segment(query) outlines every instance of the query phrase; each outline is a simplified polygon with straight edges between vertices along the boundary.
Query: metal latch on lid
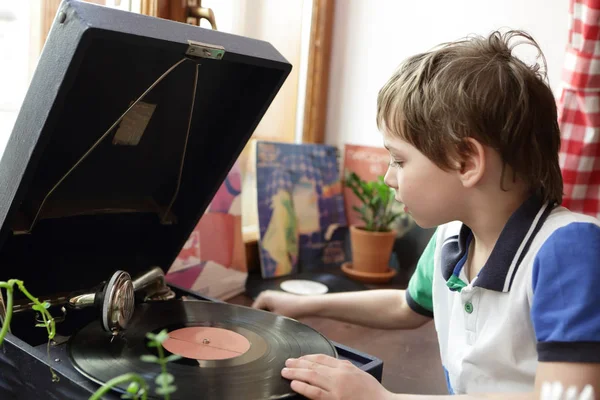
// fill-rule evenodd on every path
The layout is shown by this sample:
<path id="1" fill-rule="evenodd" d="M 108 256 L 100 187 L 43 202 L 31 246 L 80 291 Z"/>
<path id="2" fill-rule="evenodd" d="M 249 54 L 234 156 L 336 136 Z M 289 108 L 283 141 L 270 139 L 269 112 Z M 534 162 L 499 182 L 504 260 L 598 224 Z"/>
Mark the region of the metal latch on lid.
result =
<path id="1" fill-rule="evenodd" d="M 213 59 L 222 59 L 225 53 L 224 47 L 216 45 L 208 44 L 191 40 L 188 40 L 189 47 L 186 52 L 186 55 L 194 57 L 199 57 Z"/>

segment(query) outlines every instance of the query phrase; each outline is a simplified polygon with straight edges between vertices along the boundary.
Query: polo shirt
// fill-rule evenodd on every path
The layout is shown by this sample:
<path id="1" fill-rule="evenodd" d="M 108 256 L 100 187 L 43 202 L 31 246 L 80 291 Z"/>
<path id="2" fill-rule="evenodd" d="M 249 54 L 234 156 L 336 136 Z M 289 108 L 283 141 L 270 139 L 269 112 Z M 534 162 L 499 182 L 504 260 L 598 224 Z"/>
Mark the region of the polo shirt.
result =
<path id="1" fill-rule="evenodd" d="M 437 228 L 421 257 L 406 292 L 407 303 L 415 312 L 433 318 L 438 337 L 441 358 L 450 394 L 532 391 L 538 362 L 600 362 L 600 220 L 572 212 L 565 208 L 544 203 L 534 196 L 524 202 L 509 219 L 487 261 L 475 279 L 469 282 L 463 269 L 472 237 L 471 229 L 460 222 L 452 222 Z"/>

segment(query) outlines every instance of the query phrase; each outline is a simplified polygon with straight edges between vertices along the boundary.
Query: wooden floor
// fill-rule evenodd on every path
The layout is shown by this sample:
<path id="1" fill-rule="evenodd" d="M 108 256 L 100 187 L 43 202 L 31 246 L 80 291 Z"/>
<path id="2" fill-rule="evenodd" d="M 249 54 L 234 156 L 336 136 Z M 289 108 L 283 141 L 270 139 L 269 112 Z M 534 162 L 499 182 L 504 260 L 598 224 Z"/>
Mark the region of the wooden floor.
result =
<path id="1" fill-rule="evenodd" d="M 389 390 L 396 393 L 429 394 L 448 394 L 441 364 L 435 329 L 432 322 L 416 330 L 404 331 L 392 331 L 372 329 L 322 318 L 300 318 L 300 322 L 307 324 L 317 330 L 329 339 L 381 359 L 384 363 L 383 376 L 383 385 Z M 231 303 L 250 306 L 252 301 L 248 296 L 240 295 L 230 300 Z"/>

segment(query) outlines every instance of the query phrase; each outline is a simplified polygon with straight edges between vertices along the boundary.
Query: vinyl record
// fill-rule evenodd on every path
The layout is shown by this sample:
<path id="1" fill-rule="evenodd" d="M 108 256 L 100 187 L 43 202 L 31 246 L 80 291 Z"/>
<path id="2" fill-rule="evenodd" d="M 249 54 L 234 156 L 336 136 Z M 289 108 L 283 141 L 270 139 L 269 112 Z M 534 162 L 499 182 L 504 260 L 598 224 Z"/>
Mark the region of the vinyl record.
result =
<path id="1" fill-rule="evenodd" d="M 168 340 L 185 340 L 192 328 L 215 336 L 188 347 L 187 357 L 167 364 L 167 371 L 174 375 L 177 389 L 170 399 L 280 399 L 296 396 L 290 387 L 290 382 L 280 375 L 286 359 L 309 354 L 324 354 L 337 357 L 336 349 L 326 338 L 313 329 L 294 320 L 256 309 L 214 302 L 173 300 L 169 301 L 137 305 L 130 326 L 125 333 L 111 340 L 111 335 L 103 330 L 98 322 L 90 324 L 75 334 L 69 342 L 69 354 L 76 369 L 91 380 L 101 384 L 121 374 L 135 372 L 143 376 L 151 387 L 151 394 L 154 395 L 154 378 L 161 371 L 158 365 L 141 361 L 140 356 L 147 354 L 156 354 L 154 349 L 147 347 L 146 332 L 156 333 L 165 328 L 175 337 Z M 201 359 L 187 358 L 197 353 Z M 118 388 L 123 392 L 127 385 Z M 209 347 L 209 353 L 201 351 Z"/>
<path id="2" fill-rule="evenodd" d="M 246 294 L 255 300 L 263 290 L 282 290 L 281 284 L 289 280 L 307 280 L 321 283 L 327 287 L 327 293 L 334 293 L 356 291 L 367 290 L 368 288 L 362 283 L 350 279 L 343 274 L 340 269 L 333 272 L 304 272 L 281 277 L 264 279 L 259 275 L 249 275 L 246 282 Z"/>

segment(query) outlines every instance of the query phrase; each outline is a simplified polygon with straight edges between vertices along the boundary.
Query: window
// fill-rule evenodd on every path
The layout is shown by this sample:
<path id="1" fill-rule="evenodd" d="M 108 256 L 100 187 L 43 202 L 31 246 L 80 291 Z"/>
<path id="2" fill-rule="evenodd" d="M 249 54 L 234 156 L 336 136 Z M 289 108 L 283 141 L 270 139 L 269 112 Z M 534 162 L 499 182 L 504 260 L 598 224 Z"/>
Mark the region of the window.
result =
<path id="1" fill-rule="evenodd" d="M 36 65 L 36 61 L 39 54 L 39 31 L 33 27 L 39 26 L 40 16 L 39 2 L 33 1 L 18 1 L 14 2 L 0 2 L 0 52 L 2 56 L 2 63 L 0 63 L 0 106 L 0 154 L 2 154 L 7 142 Z"/>

